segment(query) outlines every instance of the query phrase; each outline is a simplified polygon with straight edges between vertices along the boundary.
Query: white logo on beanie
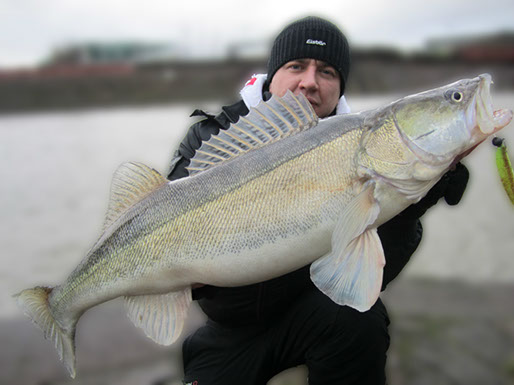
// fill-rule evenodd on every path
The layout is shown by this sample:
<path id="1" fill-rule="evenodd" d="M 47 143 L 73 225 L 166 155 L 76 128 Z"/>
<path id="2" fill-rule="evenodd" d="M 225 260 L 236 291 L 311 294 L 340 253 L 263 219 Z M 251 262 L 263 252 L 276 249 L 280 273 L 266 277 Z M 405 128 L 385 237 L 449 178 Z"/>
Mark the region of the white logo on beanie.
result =
<path id="1" fill-rule="evenodd" d="M 324 46 L 327 44 L 323 41 L 319 40 L 308 39 L 306 42 L 306 44 L 310 44 L 315 45 Z"/>

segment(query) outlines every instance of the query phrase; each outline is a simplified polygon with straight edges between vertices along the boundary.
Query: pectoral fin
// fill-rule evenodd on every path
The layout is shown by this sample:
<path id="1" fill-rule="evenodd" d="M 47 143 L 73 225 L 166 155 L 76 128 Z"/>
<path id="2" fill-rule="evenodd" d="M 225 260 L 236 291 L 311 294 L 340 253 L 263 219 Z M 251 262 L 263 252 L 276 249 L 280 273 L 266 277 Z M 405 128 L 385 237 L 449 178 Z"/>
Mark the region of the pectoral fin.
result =
<path id="1" fill-rule="evenodd" d="M 311 279 L 319 289 L 335 302 L 341 305 L 347 305 L 362 312 L 368 310 L 376 301 L 380 293 L 385 258 L 380 239 L 375 228 L 368 229 L 368 226 L 374 222 L 378 216 L 380 208 L 373 196 L 374 187 L 371 183 L 367 188 L 351 201 L 344 211 L 335 228 L 332 238 L 332 248 L 331 252 L 314 262 L 311 266 Z"/>
<path id="2" fill-rule="evenodd" d="M 158 295 L 148 295 L 125 297 L 129 317 L 134 324 L 143 329 L 146 335 L 156 342 L 163 345 L 169 345 L 175 341 L 181 334 L 187 313 L 192 300 L 191 293 L 191 289 L 188 288 L 182 291 Z"/>

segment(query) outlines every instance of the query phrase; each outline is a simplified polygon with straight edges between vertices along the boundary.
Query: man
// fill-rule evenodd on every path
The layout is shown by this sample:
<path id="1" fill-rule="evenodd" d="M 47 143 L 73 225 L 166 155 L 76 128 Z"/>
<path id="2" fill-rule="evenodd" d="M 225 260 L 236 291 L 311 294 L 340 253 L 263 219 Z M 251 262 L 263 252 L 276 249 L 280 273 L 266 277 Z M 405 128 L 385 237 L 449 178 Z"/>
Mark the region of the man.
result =
<path id="1" fill-rule="evenodd" d="M 193 290 L 193 295 L 209 319 L 206 325 L 187 338 L 183 346 L 185 383 L 210 384 L 233 384 L 262 385 L 282 370 L 302 364 L 309 368 L 309 384 L 384 384 L 386 355 L 389 344 L 387 312 L 380 299 L 369 311 L 362 313 L 348 307 L 335 304 L 311 283 L 308 265 L 296 271 L 269 281 L 243 287 L 227 288 L 204 286 Z M 205 118 L 192 126 L 180 146 L 168 177 L 171 181 L 188 175 L 186 167 L 201 143 L 247 114 L 250 108 L 273 95 L 283 96 L 288 90 L 305 95 L 320 118 L 349 112 L 344 96 L 350 65 L 349 43 L 339 29 L 328 21 L 313 16 L 291 23 L 276 38 L 269 58 L 267 75 L 257 75 L 241 90 L 242 101 L 222 108 L 222 113 L 215 116 L 196 110 L 194 114 Z M 384 271 L 383 289 L 402 270 L 421 240 L 422 227 L 418 218 L 443 195 L 449 203 L 456 204 L 462 195 L 467 181 L 467 170 L 460 165 L 456 171 L 444 177 L 421 202 L 409 208 L 378 229 L 387 262 Z"/>

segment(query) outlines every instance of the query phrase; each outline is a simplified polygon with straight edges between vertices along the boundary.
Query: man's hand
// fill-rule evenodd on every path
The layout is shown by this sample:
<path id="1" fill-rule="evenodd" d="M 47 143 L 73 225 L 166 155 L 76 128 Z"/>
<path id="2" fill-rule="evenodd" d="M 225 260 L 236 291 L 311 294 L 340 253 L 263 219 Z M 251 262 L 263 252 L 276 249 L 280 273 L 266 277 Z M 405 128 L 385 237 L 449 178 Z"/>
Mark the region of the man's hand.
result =
<path id="1" fill-rule="evenodd" d="M 401 213 L 399 215 L 406 218 L 420 218 L 426 211 L 437 203 L 440 198 L 444 197 L 446 203 L 453 206 L 459 203 L 465 191 L 469 178 L 469 171 L 463 164 L 457 163 L 454 169 L 447 172 L 429 191 L 426 196 L 417 203 L 410 206 Z"/>

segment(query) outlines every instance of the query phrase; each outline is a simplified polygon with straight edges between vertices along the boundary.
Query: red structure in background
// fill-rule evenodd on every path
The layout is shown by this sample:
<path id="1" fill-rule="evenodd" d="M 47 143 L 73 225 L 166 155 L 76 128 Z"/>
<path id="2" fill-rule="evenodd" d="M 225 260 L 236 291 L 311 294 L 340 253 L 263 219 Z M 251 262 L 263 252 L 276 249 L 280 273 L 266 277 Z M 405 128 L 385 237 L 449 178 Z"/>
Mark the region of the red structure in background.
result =
<path id="1" fill-rule="evenodd" d="M 0 70 L 0 81 L 5 80 L 11 81 L 16 80 L 45 79 L 54 79 L 79 78 L 99 76 L 119 77 L 133 75 L 137 68 L 131 64 L 90 64 L 86 65 L 78 64 L 56 64 L 50 66 L 33 69 Z"/>

